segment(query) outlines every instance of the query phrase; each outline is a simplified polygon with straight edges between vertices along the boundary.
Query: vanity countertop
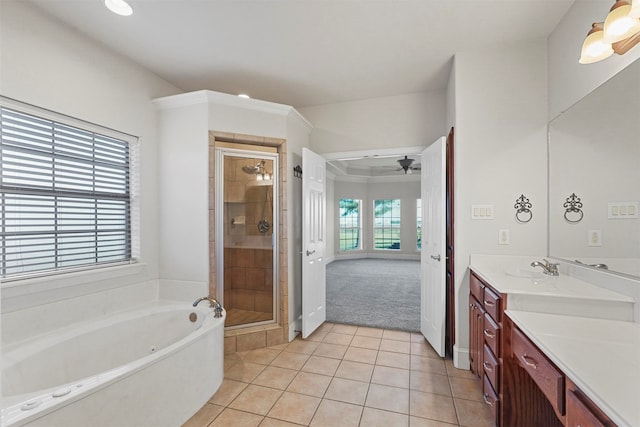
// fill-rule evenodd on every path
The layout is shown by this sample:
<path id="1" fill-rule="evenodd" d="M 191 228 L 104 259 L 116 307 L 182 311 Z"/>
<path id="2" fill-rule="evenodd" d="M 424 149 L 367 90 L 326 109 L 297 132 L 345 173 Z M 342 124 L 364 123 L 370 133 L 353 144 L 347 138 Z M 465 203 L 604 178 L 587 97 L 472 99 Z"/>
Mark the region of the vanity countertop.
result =
<path id="1" fill-rule="evenodd" d="M 530 267 L 531 262 L 543 258 L 532 256 L 508 256 L 472 255 L 469 267 L 478 276 L 502 294 L 507 294 L 507 309 L 517 310 L 612 319 L 612 320 L 633 321 L 633 298 L 592 284 L 560 272 L 560 276 L 551 276 L 543 274 L 541 268 Z"/>
<path id="2" fill-rule="evenodd" d="M 619 426 L 640 427 L 640 323 L 550 314 L 507 310 L 506 313 L 513 321 L 547 356 L 560 369 L 599 407 Z"/>

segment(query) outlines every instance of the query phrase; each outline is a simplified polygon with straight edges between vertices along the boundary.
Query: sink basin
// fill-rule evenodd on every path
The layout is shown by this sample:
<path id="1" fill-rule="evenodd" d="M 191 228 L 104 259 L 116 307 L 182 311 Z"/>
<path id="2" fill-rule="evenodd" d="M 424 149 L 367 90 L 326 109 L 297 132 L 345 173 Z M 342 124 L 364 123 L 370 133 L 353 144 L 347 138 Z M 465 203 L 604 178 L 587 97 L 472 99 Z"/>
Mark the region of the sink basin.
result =
<path id="1" fill-rule="evenodd" d="M 543 280 L 550 277 L 540 272 L 532 270 L 524 269 L 511 269 L 504 272 L 509 276 L 523 278 L 533 279 L 538 281 Z"/>

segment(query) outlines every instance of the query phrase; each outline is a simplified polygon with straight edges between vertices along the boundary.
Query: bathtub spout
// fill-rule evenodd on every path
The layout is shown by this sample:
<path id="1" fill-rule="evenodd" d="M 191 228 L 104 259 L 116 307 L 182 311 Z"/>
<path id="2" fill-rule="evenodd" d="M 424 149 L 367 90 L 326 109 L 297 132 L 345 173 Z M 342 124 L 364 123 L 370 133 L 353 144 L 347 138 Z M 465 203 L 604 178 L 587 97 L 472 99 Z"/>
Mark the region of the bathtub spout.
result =
<path id="1" fill-rule="evenodd" d="M 205 297 L 198 298 L 193 304 L 193 307 L 195 307 L 201 302 L 206 300 L 210 302 L 210 307 L 214 309 L 214 317 L 217 318 L 221 318 L 222 316 L 222 312 L 223 308 L 221 304 L 215 299 L 209 296 Z"/>

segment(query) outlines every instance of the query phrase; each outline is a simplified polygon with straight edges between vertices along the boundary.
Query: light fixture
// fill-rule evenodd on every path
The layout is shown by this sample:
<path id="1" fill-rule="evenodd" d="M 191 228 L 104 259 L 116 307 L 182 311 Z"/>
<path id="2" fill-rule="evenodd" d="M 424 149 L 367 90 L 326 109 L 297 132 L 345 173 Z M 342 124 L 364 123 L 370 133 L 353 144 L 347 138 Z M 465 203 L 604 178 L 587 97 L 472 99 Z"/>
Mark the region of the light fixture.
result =
<path id="1" fill-rule="evenodd" d="M 242 93 L 237 95 L 238 97 L 246 99 L 250 99 L 250 96 L 247 94 Z"/>
<path id="2" fill-rule="evenodd" d="M 610 12 L 603 23 L 594 23 L 583 44 L 579 62 L 583 64 L 593 63 L 605 59 L 615 53 L 620 55 L 624 54 L 640 42 L 640 8 L 640 0 L 633 0 L 633 5 L 627 0 L 617 0 L 610 10 Z"/>
<path id="3" fill-rule="evenodd" d="M 131 6 L 124 0 L 104 0 L 105 6 L 114 13 L 123 16 L 129 16 L 133 14 L 133 10 Z"/>
<path id="4" fill-rule="evenodd" d="M 593 23 L 592 28 L 589 32 L 583 44 L 579 61 L 582 64 L 594 63 L 607 58 L 614 53 L 613 49 L 610 43 L 605 43 L 603 40 L 603 36 L 604 32 L 602 23 Z"/>
<path id="5" fill-rule="evenodd" d="M 397 160 L 397 161 L 406 174 L 407 174 L 410 169 L 411 166 L 414 161 L 413 159 L 409 159 L 405 154 L 404 159 L 401 159 Z"/>

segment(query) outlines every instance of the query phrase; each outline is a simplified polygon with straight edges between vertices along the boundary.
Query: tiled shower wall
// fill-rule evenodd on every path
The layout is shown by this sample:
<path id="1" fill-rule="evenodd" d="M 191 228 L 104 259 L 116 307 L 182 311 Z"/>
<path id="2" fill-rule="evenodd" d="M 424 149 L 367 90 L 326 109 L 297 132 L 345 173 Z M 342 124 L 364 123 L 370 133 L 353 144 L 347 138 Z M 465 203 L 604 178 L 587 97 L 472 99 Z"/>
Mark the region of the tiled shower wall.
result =
<path id="1" fill-rule="evenodd" d="M 225 266 L 224 276 L 225 280 L 224 300 L 227 309 L 237 309 L 272 313 L 273 307 L 273 262 L 272 249 L 225 248 L 224 260 Z"/>

